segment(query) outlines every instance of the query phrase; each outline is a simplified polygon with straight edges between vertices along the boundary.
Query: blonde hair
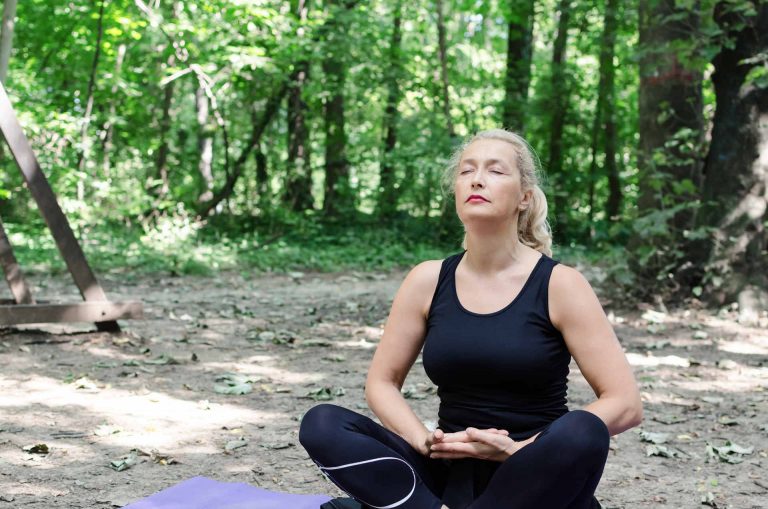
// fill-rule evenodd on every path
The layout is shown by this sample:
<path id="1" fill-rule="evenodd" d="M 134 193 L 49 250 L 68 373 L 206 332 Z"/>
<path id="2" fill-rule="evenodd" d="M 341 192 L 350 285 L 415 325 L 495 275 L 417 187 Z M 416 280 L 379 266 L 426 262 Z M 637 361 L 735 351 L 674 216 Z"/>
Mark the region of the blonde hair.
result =
<path id="1" fill-rule="evenodd" d="M 532 189 L 532 197 L 529 206 L 520 212 L 518 219 L 518 237 L 522 243 L 546 255 L 551 257 L 552 235 L 550 226 L 547 220 L 548 207 L 546 197 L 541 187 L 542 174 L 540 162 L 535 152 L 525 139 L 513 132 L 502 129 L 493 129 L 476 133 L 456 149 L 449 160 L 443 175 L 442 185 L 445 196 L 452 196 L 454 183 L 463 152 L 472 143 L 478 140 L 499 140 L 509 143 L 514 147 L 517 157 L 515 163 L 521 179 L 521 189 L 523 193 Z M 466 249 L 466 232 L 462 244 L 462 248 Z"/>

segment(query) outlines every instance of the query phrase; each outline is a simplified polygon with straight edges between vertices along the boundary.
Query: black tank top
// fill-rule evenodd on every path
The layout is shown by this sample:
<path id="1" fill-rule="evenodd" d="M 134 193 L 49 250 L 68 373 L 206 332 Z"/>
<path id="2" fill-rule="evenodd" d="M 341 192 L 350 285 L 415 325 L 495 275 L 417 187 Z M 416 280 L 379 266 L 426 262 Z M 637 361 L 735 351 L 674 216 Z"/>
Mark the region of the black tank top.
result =
<path id="1" fill-rule="evenodd" d="M 510 304 L 495 313 L 479 314 L 466 310 L 458 300 L 455 283 L 455 270 L 465 251 L 444 259 L 428 315 L 427 330 L 423 352 L 423 365 L 428 376 L 437 386 L 440 402 L 438 426 L 446 432 L 455 432 L 470 426 L 481 428 L 495 427 L 509 430 L 511 438 L 518 440 L 531 436 L 568 411 L 566 404 L 567 379 L 571 357 L 560 332 L 552 325 L 548 310 L 548 284 L 553 267 L 559 262 L 542 254 L 520 292 Z"/>

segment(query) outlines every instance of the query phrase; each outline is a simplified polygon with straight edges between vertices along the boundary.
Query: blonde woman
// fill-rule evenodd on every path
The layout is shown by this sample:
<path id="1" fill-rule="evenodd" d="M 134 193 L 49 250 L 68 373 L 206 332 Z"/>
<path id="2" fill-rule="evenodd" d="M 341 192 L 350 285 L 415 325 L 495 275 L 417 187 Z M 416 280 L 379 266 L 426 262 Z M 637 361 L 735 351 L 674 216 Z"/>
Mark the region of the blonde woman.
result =
<path id="1" fill-rule="evenodd" d="M 365 508 L 464 509 L 562 508 L 581 509 L 600 507 L 594 496 L 607 457 L 609 437 L 641 423 L 642 409 L 636 382 L 614 332 L 591 286 L 579 272 L 552 259 L 546 198 L 539 185 L 537 164 L 532 150 L 522 137 L 503 129 L 477 133 L 454 154 L 447 175 L 455 197 L 456 211 L 465 228 L 464 251 L 442 260 L 424 261 L 409 272 L 397 293 L 366 379 L 366 400 L 382 425 L 347 409 L 325 403 L 308 410 L 301 424 L 300 441 L 324 474 Z M 405 379 L 422 348 L 425 373 L 437 385 L 440 402 L 437 430 L 429 431 L 400 394 Z M 567 374 L 573 357 L 597 397 L 583 409 L 569 410 L 566 405 Z M 353 507 L 339 500 L 328 507 Z"/>

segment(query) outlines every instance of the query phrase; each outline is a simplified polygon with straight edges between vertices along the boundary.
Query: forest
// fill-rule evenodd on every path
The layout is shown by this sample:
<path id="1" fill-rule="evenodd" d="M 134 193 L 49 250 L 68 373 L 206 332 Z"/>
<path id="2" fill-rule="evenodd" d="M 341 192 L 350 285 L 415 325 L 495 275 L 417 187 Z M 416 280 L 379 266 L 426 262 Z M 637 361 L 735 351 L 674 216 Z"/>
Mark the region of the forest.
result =
<path id="1" fill-rule="evenodd" d="M 413 264 L 459 254 L 463 232 L 443 177 L 455 150 L 478 131 L 503 127 L 523 135 L 538 154 L 553 235 L 552 258 L 580 271 L 594 290 L 593 314 L 572 312 L 586 325 L 557 345 L 557 363 L 538 362 L 524 328 L 549 313 L 548 291 L 535 269 L 520 288 L 498 338 L 518 364 L 494 358 L 497 372 L 521 370 L 504 391 L 530 395 L 555 371 L 569 409 L 635 398 L 632 429 L 613 434 L 595 496 L 603 509 L 676 507 L 757 508 L 767 497 L 768 380 L 768 0 L 3 0 L 0 30 L 0 260 L 13 298 L 0 301 L 0 507 L 146 509 L 170 493 L 183 493 L 185 508 L 242 507 L 235 495 L 246 490 L 322 502 L 343 492 L 323 472 L 300 444 L 300 423 L 313 406 L 327 401 L 374 419 L 365 382 L 377 345 L 399 340 L 411 371 L 385 389 L 406 402 L 429 432 L 438 426 L 440 395 L 408 324 L 384 334 L 396 293 Z M 473 378 L 495 390 L 499 384 L 473 359 L 489 336 L 468 334 L 458 351 Z M 514 302 L 536 283 L 545 307 L 520 314 Z M 231 490 L 220 504 L 198 494 L 200 484 Z M 609 358 L 627 360 L 620 393 L 601 380 L 622 378 Z M 571 309 L 587 309 L 587 300 L 573 297 L 568 285 Z M 26 136 L 38 162 L 18 148 Z"/>
<path id="2" fill-rule="evenodd" d="M 766 301 L 768 162 L 768 4 L 757 0 L 416 0 L 216 0 L 194 1 L 128 0 L 4 1 L 0 52 L 0 78 L 70 222 L 98 267 L 157 267 L 186 273 L 238 266 L 268 269 L 401 266 L 456 249 L 462 234 L 450 200 L 440 189 L 440 176 L 451 153 L 465 137 L 485 128 L 504 127 L 523 134 L 538 153 L 544 173 L 556 256 L 602 263 L 617 295 L 630 300 L 679 302 L 694 299 L 712 306 L 738 302 L 749 320 Z M 55 269 L 59 262 L 13 160 L 4 146 L 0 151 L 0 217 L 21 258 Z"/>

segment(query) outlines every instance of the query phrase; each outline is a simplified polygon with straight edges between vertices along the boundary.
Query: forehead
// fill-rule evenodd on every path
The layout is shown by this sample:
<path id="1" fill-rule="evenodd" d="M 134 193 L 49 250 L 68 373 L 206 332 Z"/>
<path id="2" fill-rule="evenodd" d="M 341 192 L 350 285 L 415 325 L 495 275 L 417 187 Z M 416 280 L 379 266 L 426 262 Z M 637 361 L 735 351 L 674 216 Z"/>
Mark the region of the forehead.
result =
<path id="1" fill-rule="evenodd" d="M 493 159 L 506 161 L 513 166 L 516 156 L 516 151 L 512 144 L 501 140 L 489 139 L 481 139 L 475 141 L 468 145 L 462 154 L 461 160 L 472 159 L 479 161 L 487 159 Z"/>

